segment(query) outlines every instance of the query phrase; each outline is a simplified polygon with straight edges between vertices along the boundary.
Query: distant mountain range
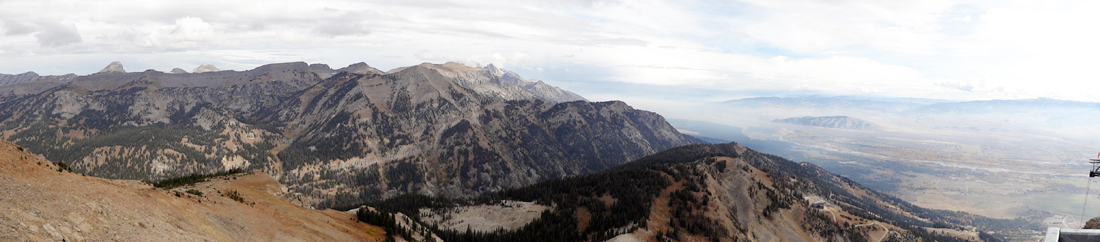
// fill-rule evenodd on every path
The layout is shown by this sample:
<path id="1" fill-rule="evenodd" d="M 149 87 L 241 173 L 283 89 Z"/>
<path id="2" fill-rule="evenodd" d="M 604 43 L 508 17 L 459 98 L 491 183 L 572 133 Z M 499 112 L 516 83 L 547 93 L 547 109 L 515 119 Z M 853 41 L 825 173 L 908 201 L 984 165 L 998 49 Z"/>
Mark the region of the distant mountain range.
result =
<path id="1" fill-rule="evenodd" d="M 875 98 L 848 96 L 806 96 L 804 97 L 762 97 L 731 100 L 719 103 L 721 105 L 748 108 L 801 108 L 831 110 L 844 109 L 872 111 L 912 115 L 927 114 L 955 113 L 964 114 L 1036 112 L 1045 110 L 1074 108 L 1089 109 L 1100 109 L 1100 103 L 1071 101 L 1046 98 L 1006 100 L 953 101 L 949 100 L 909 98 Z"/>
<path id="2" fill-rule="evenodd" d="M 945 100 L 905 98 L 872 98 L 848 96 L 806 96 L 804 97 L 762 97 L 731 100 L 719 103 L 720 105 L 747 108 L 761 108 L 765 107 L 776 108 L 801 108 L 830 110 L 841 109 L 853 109 L 869 111 L 886 112 L 900 112 L 927 105 L 943 103 L 949 103 Z"/>
<path id="3" fill-rule="evenodd" d="M 804 116 L 846 115 L 856 117 L 894 117 L 909 120 L 918 124 L 940 129 L 975 131 L 989 131 L 1038 134 L 1045 135 L 1055 134 L 1084 139 L 1096 139 L 1085 133 L 1099 131 L 1093 120 L 1100 120 L 1100 103 L 1069 101 L 1045 98 L 1010 100 L 955 101 L 945 100 L 906 98 L 876 98 L 845 96 L 808 96 L 804 97 L 765 97 L 740 99 L 717 103 L 716 108 L 758 112 L 767 109 L 772 111 L 771 118 L 776 119 Z"/>
<path id="4" fill-rule="evenodd" d="M 409 193 L 469 196 L 532 183 L 543 179 L 594 172 L 669 148 L 701 141 L 677 132 L 657 114 L 634 109 L 622 102 L 586 102 L 579 95 L 536 81 L 530 81 L 496 67 L 476 68 L 455 63 L 415 65 L 384 72 L 361 63 L 334 70 L 323 64 L 298 63 L 267 64 L 248 71 L 215 71 L 195 73 L 124 72 L 120 63 L 113 63 L 103 72 L 90 75 L 39 76 L 33 73 L 0 76 L 0 94 L 0 127 L 4 138 L 69 166 L 76 171 L 102 177 L 157 180 L 193 173 L 209 173 L 239 167 L 267 171 L 300 195 L 291 195 L 300 204 L 325 207 Z"/>
<path id="5" fill-rule="evenodd" d="M 784 123 L 831 128 L 862 130 L 880 130 L 880 127 L 872 123 L 860 119 L 847 117 L 848 116 L 827 116 L 823 117 L 804 117 L 781 119 L 777 119 L 772 122 Z"/>

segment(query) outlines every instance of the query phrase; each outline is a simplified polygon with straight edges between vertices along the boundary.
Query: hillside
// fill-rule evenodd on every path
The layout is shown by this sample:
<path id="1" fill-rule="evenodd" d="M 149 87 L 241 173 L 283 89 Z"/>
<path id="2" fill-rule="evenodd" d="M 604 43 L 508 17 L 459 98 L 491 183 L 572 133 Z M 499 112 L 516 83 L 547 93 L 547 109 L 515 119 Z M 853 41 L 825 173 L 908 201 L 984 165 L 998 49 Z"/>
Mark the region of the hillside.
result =
<path id="1" fill-rule="evenodd" d="M 134 180 L 112 180 L 87 176 L 67 171 L 55 164 L 6 141 L 0 141 L 0 195 L 0 241 L 262 241 L 380 241 L 384 236 L 382 228 L 355 221 L 352 214 L 331 210 L 312 210 L 293 205 L 277 196 L 288 191 L 268 174 L 255 172 L 213 178 L 209 181 L 170 189 L 162 189 Z"/>
<path id="2" fill-rule="evenodd" d="M 531 84 L 517 75 L 493 67 L 479 68 L 453 63 L 416 65 L 383 72 L 361 63 L 334 70 L 325 65 L 300 63 L 267 64 L 252 70 L 191 73 L 134 72 L 114 71 L 76 77 L 36 94 L 11 94 L 0 98 L 0 131 L 5 139 L 68 165 L 75 171 L 97 177 L 156 180 L 195 173 L 210 173 L 237 168 L 267 172 L 300 196 L 299 202 L 316 207 L 344 206 L 368 199 L 411 193 L 468 196 L 524 185 L 549 178 L 594 172 L 675 146 L 701 142 L 679 133 L 660 116 L 616 101 L 595 103 L 570 100 L 579 96 L 562 95 L 554 88 Z M 18 78 L 6 75 L 12 85 L 39 82 L 31 74 Z"/>
<path id="3" fill-rule="evenodd" d="M 639 159 L 598 173 L 549 180 L 468 200 L 458 200 L 411 195 L 401 196 L 368 204 L 385 210 L 410 214 L 435 228 L 434 232 L 446 241 L 804 241 L 991 241 L 1026 237 L 1039 226 L 1025 221 L 993 219 L 960 212 L 924 209 L 890 196 L 881 194 L 807 163 L 795 163 L 779 157 L 765 154 L 732 143 L 728 144 L 682 146 Z M 462 227 L 472 221 L 498 226 Z M 810 203 L 825 201 L 824 208 L 814 208 Z M 515 219 L 526 219 L 526 225 L 515 225 Z M 523 217 L 518 215 L 532 213 L 540 216 Z M 499 214 L 517 214 L 503 218 Z"/>

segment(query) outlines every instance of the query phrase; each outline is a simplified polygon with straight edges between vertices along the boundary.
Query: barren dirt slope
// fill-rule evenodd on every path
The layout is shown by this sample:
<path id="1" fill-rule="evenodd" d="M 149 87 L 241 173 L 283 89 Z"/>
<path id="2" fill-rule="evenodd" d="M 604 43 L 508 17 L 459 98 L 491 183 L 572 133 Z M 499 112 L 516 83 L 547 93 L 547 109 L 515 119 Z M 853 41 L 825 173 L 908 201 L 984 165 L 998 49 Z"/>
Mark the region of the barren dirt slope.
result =
<path id="1" fill-rule="evenodd" d="M 351 214 L 331 210 L 321 211 L 298 207 L 277 197 L 285 188 L 268 175 L 260 172 L 234 175 L 171 190 L 157 189 L 137 181 L 113 180 L 90 177 L 68 172 L 59 172 L 57 166 L 6 141 L 0 141 L 0 241 L 257 241 L 380 241 L 384 234 L 380 228 L 355 221 Z M 236 201 L 226 196 L 235 190 L 245 202 Z M 189 189 L 200 190 L 203 196 L 186 193 Z"/>

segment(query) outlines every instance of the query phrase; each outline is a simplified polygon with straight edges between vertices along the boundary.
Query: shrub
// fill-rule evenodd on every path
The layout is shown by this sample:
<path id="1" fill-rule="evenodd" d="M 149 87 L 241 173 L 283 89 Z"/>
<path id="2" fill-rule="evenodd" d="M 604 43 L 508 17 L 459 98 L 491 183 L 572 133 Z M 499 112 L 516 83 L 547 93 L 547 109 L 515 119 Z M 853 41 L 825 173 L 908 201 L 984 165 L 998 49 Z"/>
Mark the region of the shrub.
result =
<path id="1" fill-rule="evenodd" d="M 190 189 L 185 192 L 192 194 L 199 196 L 201 196 L 204 194 L 200 191 L 195 189 Z"/>
<path id="2" fill-rule="evenodd" d="M 236 190 L 232 190 L 226 193 L 225 192 L 225 196 L 233 200 L 243 203 L 245 202 L 244 200 Z"/>
<path id="3" fill-rule="evenodd" d="M 227 171 L 218 172 L 213 174 L 204 174 L 196 173 L 185 176 L 167 179 L 153 183 L 154 186 L 160 188 L 171 188 L 188 185 L 192 185 L 198 182 L 206 181 L 207 178 L 230 175 L 233 174 L 241 173 L 243 170 L 239 168 L 235 168 Z"/>

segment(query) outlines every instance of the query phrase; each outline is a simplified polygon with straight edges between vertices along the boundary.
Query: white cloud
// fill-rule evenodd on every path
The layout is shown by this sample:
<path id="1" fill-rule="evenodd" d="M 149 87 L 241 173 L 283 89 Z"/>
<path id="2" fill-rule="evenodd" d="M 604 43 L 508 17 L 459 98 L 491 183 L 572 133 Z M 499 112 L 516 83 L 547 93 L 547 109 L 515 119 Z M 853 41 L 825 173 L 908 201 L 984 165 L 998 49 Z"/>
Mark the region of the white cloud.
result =
<path id="1" fill-rule="evenodd" d="M 1082 90 L 1100 90 L 1095 58 L 1100 52 L 1098 32 L 1091 30 L 1100 17 L 1092 12 L 1100 2 L 1084 1 L 1000 1 L 738 0 L 730 2 L 702 1 L 498 1 L 494 0 L 460 1 L 200 1 L 149 3 L 135 0 L 81 1 L 0 1 L 0 47 L 0 73 L 19 73 L 32 70 L 45 74 L 92 73 L 113 60 L 123 60 L 130 70 L 188 68 L 211 62 L 224 69 L 246 69 L 270 62 L 303 61 L 340 66 L 362 61 L 383 69 L 429 62 L 456 61 L 478 66 L 493 63 L 548 82 L 587 88 L 570 82 L 623 83 L 740 92 L 794 91 L 844 95 L 867 94 L 912 97 L 939 97 L 960 99 L 1045 96 L 1055 98 L 1100 101 Z"/>
<path id="2" fill-rule="evenodd" d="M 4 28 L 4 35 L 15 35 L 28 34 L 36 31 L 29 23 L 24 23 L 20 21 L 12 19 L 5 19 L 2 21 Z"/>
<path id="3" fill-rule="evenodd" d="M 38 23 L 41 29 L 34 35 L 38 40 L 39 44 L 44 47 L 57 47 L 72 44 L 79 43 L 83 40 L 74 23 L 65 23 L 46 21 Z"/>
<path id="4" fill-rule="evenodd" d="M 173 40 L 178 41 L 183 44 L 194 44 L 214 41 L 217 35 L 216 35 L 214 27 L 200 18 L 194 17 L 183 17 L 175 20 L 175 28 L 169 33 L 169 37 L 173 37 Z"/>

